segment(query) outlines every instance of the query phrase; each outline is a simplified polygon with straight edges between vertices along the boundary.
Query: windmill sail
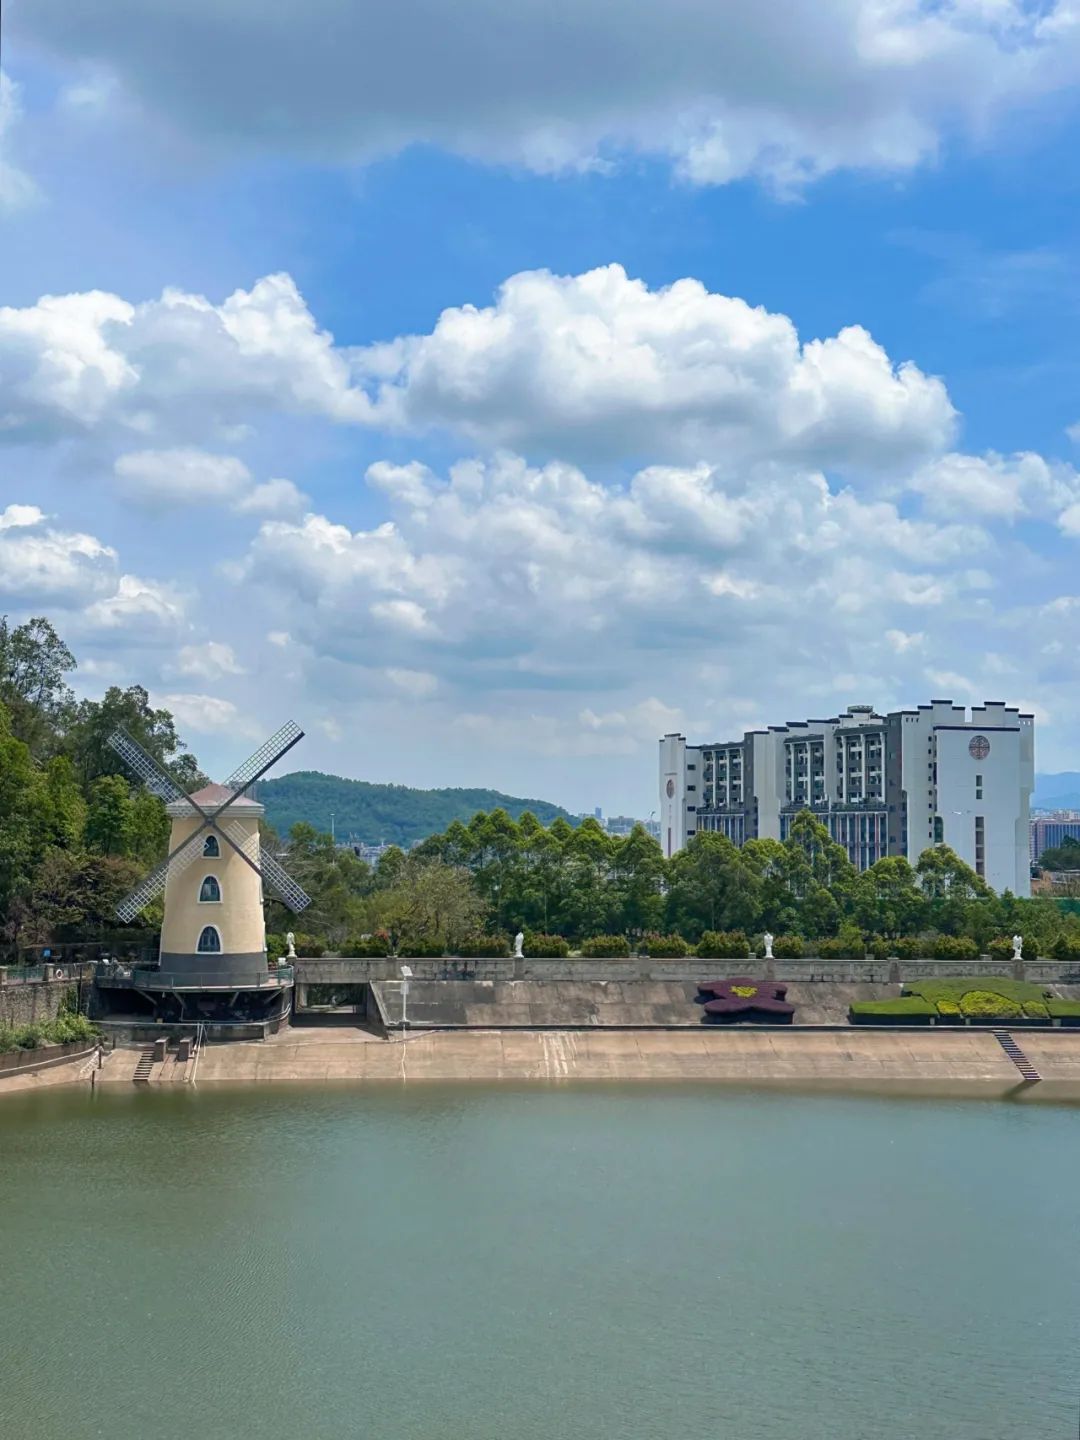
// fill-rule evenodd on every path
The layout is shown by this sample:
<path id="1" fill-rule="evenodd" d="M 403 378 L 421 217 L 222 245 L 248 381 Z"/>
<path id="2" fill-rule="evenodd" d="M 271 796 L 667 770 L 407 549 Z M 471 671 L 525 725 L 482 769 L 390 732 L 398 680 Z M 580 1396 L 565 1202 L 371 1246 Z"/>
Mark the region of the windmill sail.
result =
<path id="1" fill-rule="evenodd" d="M 172 856 L 159 863 L 129 895 L 118 905 L 116 913 L 126 924 L 132 921 L 146 905 L 164 891 L 169 877 L 180 873 L 186 869 L 202 854 L 203 838 L 200 834 L 193 837 Z"/>

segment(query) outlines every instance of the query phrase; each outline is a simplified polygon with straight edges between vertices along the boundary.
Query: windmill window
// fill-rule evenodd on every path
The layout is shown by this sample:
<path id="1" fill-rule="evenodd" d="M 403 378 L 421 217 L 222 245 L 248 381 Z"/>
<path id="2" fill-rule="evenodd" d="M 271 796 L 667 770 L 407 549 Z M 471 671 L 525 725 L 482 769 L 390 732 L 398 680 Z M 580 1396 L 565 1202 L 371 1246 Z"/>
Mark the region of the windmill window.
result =
<path id="1" fill-rule="evenodd" d="M 203 880 L 200 888 L 199 899 L 200 903 L 210 903 L 221 902 L 222 897 L 220 884 L 216 876 L 208 875 Z"/>
<path id="2" fill-rule="evenodd" d="M 198 953 L 221 953 L 221 941 L 219 932 L 215 926 L 205 926 L 199 937 L 197 948 Z"/>
<path id="3" fill-rule="evenodd" d="M 220 854 L 219 842 L 216 836 L 212 834 L 206 838 L 203 848 L 203 856 L 207 858 L 218 858 Z"/>

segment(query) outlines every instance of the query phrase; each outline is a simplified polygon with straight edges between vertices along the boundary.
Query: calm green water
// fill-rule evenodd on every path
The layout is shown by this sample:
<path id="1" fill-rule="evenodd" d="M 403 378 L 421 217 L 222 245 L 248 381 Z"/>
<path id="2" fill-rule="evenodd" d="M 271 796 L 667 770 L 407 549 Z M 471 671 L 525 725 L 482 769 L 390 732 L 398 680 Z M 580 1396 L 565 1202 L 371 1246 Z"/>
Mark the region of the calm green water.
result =
<path id="1" fill-rule="evenodd" d="M 0 1435 L 6 1440 L 143 1440 L 159 1435 L 270 1440 L 549 1440 L 685 1440 L 939 1440 L 1075 1440 L 1080 1406 L 1080 1112 L 1066 1108 L 811 1097 L 689 1088 L 536 1088 L 421 1088 L 40 1095 L 0 1105 Z"/>

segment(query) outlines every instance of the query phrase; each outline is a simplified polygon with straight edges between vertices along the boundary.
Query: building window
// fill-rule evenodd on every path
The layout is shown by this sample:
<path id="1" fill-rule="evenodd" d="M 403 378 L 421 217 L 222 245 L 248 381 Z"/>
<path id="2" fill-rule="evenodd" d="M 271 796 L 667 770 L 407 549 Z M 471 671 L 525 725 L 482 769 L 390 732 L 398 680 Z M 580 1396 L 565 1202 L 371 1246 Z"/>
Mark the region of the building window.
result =
<path id="1" fill-rule="evenodd" d="M 219 843 L 216 836 L 212 834 L 205 839 L 202 853 L 204 858 L 220 858 L 220 853 Z"/>
<path id="2" fill-rule="evenodd" d="M 978 774 L 975 777 L 975 798 L 980 801 L 983 797 L 983 779 L 982 775 Z"/>
<path id="3" fill-rule="evenodd" d="M 200 887 L 199 898 L 199 903 L 220 903 L 222 898 L 220 885 L 216 876 L 210 874 L 204 878 Z"/>
<path id="4" fill-rule="evenodd" d="M 211 953 L 217 954 L 221 952 L 221 941 L 219 932 L 215 926 L 205 926 L 200 934 L 197 947 L 198 954 Z"/>

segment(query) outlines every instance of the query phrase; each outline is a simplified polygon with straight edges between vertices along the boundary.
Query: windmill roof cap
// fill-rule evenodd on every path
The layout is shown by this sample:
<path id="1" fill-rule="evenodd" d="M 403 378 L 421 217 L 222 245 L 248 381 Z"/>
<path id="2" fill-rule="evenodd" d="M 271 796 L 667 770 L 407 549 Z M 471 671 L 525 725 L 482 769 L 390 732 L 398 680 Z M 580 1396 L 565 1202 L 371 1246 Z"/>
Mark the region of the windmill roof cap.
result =
<path id="1" fill-rule="evenodd" d="M 212 783 L 191 794 L 190 799 L 178 800 L 167 805 L 166 812 L 171 818 L 195 815 L 196 811 L 191 801 L 203 809 L 217 808 L 230 798 L 235 792 L 228 786 Z M 264 814 L 264 807 L 247 795 L 240 795 L 230 806 L 225 816 L 260 816 Z"/>

